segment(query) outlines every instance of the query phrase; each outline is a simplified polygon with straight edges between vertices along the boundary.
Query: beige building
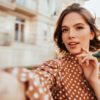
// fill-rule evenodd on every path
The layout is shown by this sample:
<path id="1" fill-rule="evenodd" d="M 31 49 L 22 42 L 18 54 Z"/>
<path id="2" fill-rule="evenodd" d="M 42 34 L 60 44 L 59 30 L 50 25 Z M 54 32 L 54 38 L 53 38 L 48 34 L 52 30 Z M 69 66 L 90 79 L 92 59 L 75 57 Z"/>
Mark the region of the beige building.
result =
<path id="1" fill-rule="evenodd" d="M 86 0 L 0 0 L 0 45 L 4 44 L 7 45 L 8 45 L 8 43 L 16 42 L 23 43 L 28 43 L 36 45 L 45 45 L 49 43 L 51 44 L 53 39 L 53 36 L 54 26 L 56 22 L 57 16 L 66 5 L 73 2 L 77 2 L 81 4 L 84 4 L 85 1 L 88 1 Z"/>
<path id="2" fill-rule="evenodd" d="M 58 16 L 64 7 L 65 8 L 69 3 L 76 2 L 77 2 L 81 4 L 84 4 L 85 1 L 88 1 L 86 0 L 0 0 L 0 45 L 7 45 L 6 47 L 2 46 L 0 46 L 0 65 L 1 67 L 8 66 L 31 66 L 39 64 L 49 59 L 57 57 L 56 56 L 56 55 L 53 42 L 53 34 L 56 21 L 58 17 Z M 99 25 L 100 19 L 100 18 L 99 17 L 97 21 Z M 7 46 L 10 44 L 12 44 L 11 46 Z M 33 45 L 28 45 L 28 44 L 32 44 Z M 6 60 L 6 64 L 5 62 Z"/>
<path id="3" fill-rule="evenodd" d="M 26 43 L 37 44 L 44 43 L 52 41 L 51 39 L 54 26 L 54 19 L 56 0 L 44 0 L 44 3 L 43 0 L 0 0 L 0 43 L 2 44 L 5 39 L 7 40 L 7 39 L 11 41 L 9 42 L 21 42 Z"/>
<path id="4" fill-rule="evenodd" d="M 0 0 L 0 22 L 3 22 L 0 25 L 0 31 L 3 35 L 5 38 L 5 35 L 9 37 L 11 42 L 17 41 L 18 42 L 27 42 L 29 38 L 29 41 L 31 37 L 28 37 L 32 34 L 31 30 L 32 28 L 32 24 L 33 24 L 31 20 L 33 19 L 31 18 L 36 16 L 35 10 L 36 12 L 36 6 L 31 7 L 30 8 L 29 3 L 25 2 L 25 0 Z M 31 4 L 33 3 L 35 5 L 35 1 L 34 3 L 32 0 L 29 2 L 33 2 Z"/>

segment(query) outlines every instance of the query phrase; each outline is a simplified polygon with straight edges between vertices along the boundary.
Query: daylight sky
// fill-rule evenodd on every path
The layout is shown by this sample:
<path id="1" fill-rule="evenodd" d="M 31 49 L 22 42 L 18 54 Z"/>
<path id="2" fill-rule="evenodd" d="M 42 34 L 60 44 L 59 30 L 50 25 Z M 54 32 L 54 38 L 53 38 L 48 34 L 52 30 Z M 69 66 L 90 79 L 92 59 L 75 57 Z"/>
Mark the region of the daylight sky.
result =
<path id="1" fill-rule="evenodd" d="M 92 12 L 97 14 L 95 15 L 98 17 L 100 17 L 100 0 L 88 0 L 90 1 L 87 0 L 86 4 L 85 2 L 85 7 L 92 11 Z"/>

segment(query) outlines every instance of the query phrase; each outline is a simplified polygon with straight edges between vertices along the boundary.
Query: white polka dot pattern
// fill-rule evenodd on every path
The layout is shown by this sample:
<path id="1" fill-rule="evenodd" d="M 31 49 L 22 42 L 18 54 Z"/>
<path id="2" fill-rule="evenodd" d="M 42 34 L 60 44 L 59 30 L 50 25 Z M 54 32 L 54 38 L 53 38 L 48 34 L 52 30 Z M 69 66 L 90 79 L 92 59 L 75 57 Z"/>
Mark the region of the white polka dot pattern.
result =
<path id="1" fill-rule="evenodd" d="M 93 91 L 88 82 L 84 76 L 84 74 L 79 70 L 80 64 L 78 62 L 77 58 L 76 58 L 72 55 L 71 54 L 67 54 L 67 55 L 63 57 L 58 60 L 52 60 L 48 61 L 42 65 L 40 66 L 35 70 L 30 70 L 32 71 L 22 68 L 15 68 L 12 73 L 17 76 L 20 81 L 23 82 L 28 82 L 28 87 L 26 93 L 29 99 L 30 100 L 97 100 Z"/>

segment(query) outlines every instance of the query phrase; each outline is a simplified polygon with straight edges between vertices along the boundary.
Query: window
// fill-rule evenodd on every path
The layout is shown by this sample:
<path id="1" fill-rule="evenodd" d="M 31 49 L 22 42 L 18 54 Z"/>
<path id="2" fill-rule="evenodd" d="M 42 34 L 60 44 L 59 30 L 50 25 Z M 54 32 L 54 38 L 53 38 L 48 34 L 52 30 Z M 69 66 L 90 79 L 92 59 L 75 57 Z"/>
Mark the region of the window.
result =
<path id="1" fill-rule="evenodd" d="M 24 30 L 25 24 L 25 20 L 18 18 L 16 18 L 15 29 L 15 41 L 22 42 L 24 42 Z"/>

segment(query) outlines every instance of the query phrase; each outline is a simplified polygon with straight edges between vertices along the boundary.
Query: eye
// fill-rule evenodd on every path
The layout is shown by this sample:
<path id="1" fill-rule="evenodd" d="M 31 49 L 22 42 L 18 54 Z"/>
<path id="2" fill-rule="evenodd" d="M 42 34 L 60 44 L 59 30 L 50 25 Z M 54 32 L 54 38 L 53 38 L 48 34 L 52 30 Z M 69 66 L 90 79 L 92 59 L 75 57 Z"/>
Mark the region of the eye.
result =
<path id="1" fill-rule="evenodd" d="M 69 31 L 69 30 L 65 28 L 66 29 L 62 29 L 62 33 L 65 33 Z"/>
<path id="2" fill-rule="evenodd" d="M 75 28 L 78 30 L 81 30 L 85 28 L 81 26 L 79 26 Z"/>

